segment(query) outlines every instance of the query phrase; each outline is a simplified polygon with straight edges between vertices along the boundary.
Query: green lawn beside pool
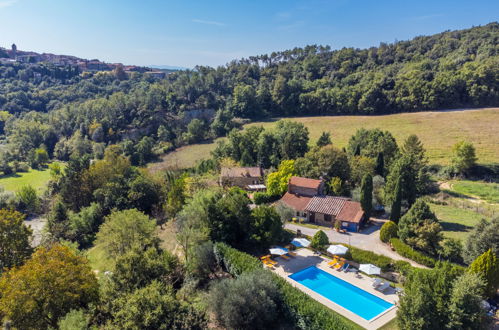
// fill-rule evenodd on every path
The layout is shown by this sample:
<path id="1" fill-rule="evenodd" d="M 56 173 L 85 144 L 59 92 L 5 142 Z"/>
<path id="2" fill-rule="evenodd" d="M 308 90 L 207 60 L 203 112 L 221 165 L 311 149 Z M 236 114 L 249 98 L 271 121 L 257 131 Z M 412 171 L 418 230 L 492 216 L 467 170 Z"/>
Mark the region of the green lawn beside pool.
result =
<path id="1" fill-rule="evenodd" d="M 444 236 L 463 240 L 467 237 L 472 229 L 484 216 L 473 211 L 448 205 L 442 205 L 430 204 L 431 208 L 439 220 L 443 228 L 443 232 Z"/>

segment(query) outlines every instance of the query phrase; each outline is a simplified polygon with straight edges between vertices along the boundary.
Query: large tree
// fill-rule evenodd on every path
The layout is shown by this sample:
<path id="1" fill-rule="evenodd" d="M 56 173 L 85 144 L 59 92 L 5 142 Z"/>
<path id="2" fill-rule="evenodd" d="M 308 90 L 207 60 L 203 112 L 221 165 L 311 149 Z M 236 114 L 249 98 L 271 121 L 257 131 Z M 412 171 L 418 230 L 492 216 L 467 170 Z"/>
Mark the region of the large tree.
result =
<path id="1" fill-rule="evenodd" d="M 355 134 L 350 138 L 348 146 L 348 152 L 352 155 L 357 155 L 357 150 L 360 155 L 369 157 L 375 159 L 381 151 L 383 154 L 385 163 L 390 165 L 396 157 L 399 151 L 396 141 L 392 134 L 387 131 L 383 131 L 379 129 L 373 129 L 369 130 L 362 128 L 357 130 Z"/>
<path id="2" fill-rule="evenodd" d="M 152 246 L 158 244 L 158 239 L 155 233 L 156 227 L 156 222 L 143 213 L 135 209 L 129 209 L 131 210 L 116 211 L 107 216 L 104 222 L 101 226 L 97 234 L 96 245 L 104 249 L 109 257 L 115 258 L 125 253 L 136 245 L 143 247 Z"/>
<path id="3" fill-rule="evenodd" d="M 469 169 L 474 166 L 477 160 L 475 149 L 472 143 L 465 141 L 460 141 L 453 146 L 453 151 L 452 164 L 458 173 L 463 174 Z"/>
<path id="4" fill-rule="evenodd" d="M 24 219 L 24 215 L 16 211 L 1 209 L 0 212 L 0 275 L 2 270 L 21 265 L 30 255 L 32 253 L 32 249 L 30 245 L 32 231 L 23 223 Z"/>
<path id="5" fill-rule="evenodd" d="M 124 329 L 152 329 L 165 330 L 169 329 L 176 330 L 187 329 L 200 330 L 206 328 L 206 321 L 203 315 L 188 306 L 181 304 L 179 300 L 175 298 L 173 290 L 160 281 L 153 281 L 152 283 L 129 293 L 124 294 L 116 299 L 112 303 L 112 317 L 108 324 L 109 328 Z"/>
<path id="6" fill-rule="evenodd" d="M 446 328 L 453 329 L 482 329 L 486 328 L 486 315 L 482 305 L 484 290 L 484 285 L 483 280 L 479 275 L 467 272 L 454 281 L 450 300 L 449 313 L 449 322 Z"/>
<path id="7" fill-rule="evenodd" d="M 400 220 L 398 226 L 399 228 L 398 235 L 402 241 L 416 248 L 431 254 L 436 254 L 439 244 L 442 238 L 441 227 L 437 218 L 428 205 L 424 200 L 418 199 L 404 216 Z"/>
<path id="8" fill-rule="evenodd" d="M 415 269 L 409 273 L 404 284 L 404 292 L 399 301 L 399 307 L 397 313 L 397 322 L 400 329 L 429 330 L 435 330 L 444 329 L 449 322 L 449 303 L 452 294 L 453 282 L 462 274 L 462 270 L 446 262 L 442 263 L 438 263 L 433 270 Z"/>
<path id="9" fill-rule="evenodd" d="M 274 196 L 282 195 L 286 192 L 289 180 L 292 176 L 296 174 L 295 165 L 294 167 L 295 161 L 293 160 L 285 160 L 281 162 L 278 168 L 275 172 L 269 174 L 267 178 L 267 191 L 269 195 Z"/>
<path id="10" fill-rule="evenodd" d="M 283 223 L 279 215 L 272 206 L 261 205 L 253 209 L 251 213 L 252 217 L 252 240 L 254 240 L 259 248 L 268 248 L 272 244 L 277 243 L 279 239 L 281 239 L 283 232 Z"/>
<path id="11" fill-rule="evenodd" d="M 497 255 L 499 255 L 499 217 L 495 217 L 490 222 L 482 218 L 475 226 L 466 240 L 464 249 L 463 250 L 463 258 L 466 263 L 470 264 L 479 256 L 490 249 Z"/>
<path id="12" fill-rule="evenodd" d="M 0 314 L 11 320 L 14 327 L 21 329 L 40 329 L 57 328 L 58 320 L 73 308 L 84 308 L 90 303 L 95 302 L 98 297 L 98 283 L 85 258 L 76 254 L 70 248 L 59 245 L 55 245 L 49 248 L 39 248 L 25 264 L 5 272 L 0 279 Z"/>

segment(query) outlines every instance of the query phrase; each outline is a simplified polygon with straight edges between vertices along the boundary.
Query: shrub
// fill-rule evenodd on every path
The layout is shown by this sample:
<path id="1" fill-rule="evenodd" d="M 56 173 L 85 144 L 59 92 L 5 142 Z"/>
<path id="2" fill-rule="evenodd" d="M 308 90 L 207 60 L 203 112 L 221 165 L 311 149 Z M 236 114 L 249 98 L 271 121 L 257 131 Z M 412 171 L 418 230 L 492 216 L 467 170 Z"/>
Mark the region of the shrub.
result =
<path id="1" fill-rule="evenodd" d="M 228 329 L 275 329 L 278 318 L 275 317 L 281 306 L 280 291 L 271 273 L 262 269 L 245 273 L 235 279 L 225 279 L 216 283 L 211 288 L 207 300 L 209 308 L 219 323 Z"/>
<path id="2" fill-rule="evenodd" d="M 277 196 L 270 195 L 264 192 L 255 192 L 253 195 L 253 200 L 256 205 L 271 203 L 277 200 L 281 196 L 277 195 Z"/>
<path id="3" fill-rule="evenodd" d="M 329 244 L 329 240 L 326 234 L 322 230 L 318 230 L 320 231 L 316 232 L 311 241 L 311 247 L 315 249 L 322 250 Z"/>
<path id="4" fill-rule="evenodd" d="M 380 234 L 380 240 L 385 243 L 389 242 L 391 238 L 397 237 L 397 235 L 398 227 L 396 223 L 392 221 L 388 221 L 381 227 Z"/>
<path id="5" fill-rule="evenodd" d="M 37 213 L 40 207 L 40 201 L 38 197 L 35 189 L 30 185 L 26 185 L 21 188 L 16 194 L 18 201 L 19 208 L 23 211 L 29 214 Z"/>
<path id="6" fill-rule="evenodd" d="M 390 242 L 396 251 L 397 253 L 418 263 L 430 267 L 435 267 L 435 259 L 425 255 L 422 253 L 417 251 L 397 238 L 391 238 Z"/>

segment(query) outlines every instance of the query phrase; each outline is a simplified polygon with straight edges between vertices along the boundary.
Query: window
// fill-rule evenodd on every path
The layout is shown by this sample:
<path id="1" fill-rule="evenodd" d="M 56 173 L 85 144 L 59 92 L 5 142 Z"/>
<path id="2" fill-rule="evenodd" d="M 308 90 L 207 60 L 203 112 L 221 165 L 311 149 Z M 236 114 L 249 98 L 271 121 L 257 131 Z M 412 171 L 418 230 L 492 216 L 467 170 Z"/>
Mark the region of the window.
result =
<path id="1" fill-rule="evenodd" d="M 349 225 L 349 223 L 347 222 L 342 222 L 342 227 L 348 227 Z"/>
<path id="2" fill-rule="evenodd" d="M 324 220 L 327 222 L 331 222 L 332 220 L 332 219 L 331 215 L 325 214 L 324 216 Z"/>
<path id="3" fill-rule="evenodd" d="M 296 216 L 300 216 L 300 212 L 298 210 L 296 213 Z"/>

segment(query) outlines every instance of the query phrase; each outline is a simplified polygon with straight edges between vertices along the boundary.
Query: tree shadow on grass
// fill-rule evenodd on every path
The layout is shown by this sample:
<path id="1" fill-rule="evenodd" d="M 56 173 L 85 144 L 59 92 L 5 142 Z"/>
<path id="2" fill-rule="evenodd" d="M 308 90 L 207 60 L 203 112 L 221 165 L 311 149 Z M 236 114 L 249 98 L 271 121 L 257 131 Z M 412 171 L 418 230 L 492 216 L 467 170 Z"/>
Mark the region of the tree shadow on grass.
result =
<path id="1" fill-rule="evenodd" d="M 442 189 L 442 193 L 443 192 L 453 197 L 467 199 L 476 199 L 471 196 L 461 193 L 459 193 L 455 191 L 446 189 Z"/>
<path id="2" fill-rule="evenodd" d="M 0 179 L 17 178 L 21 177 L 21 175 L 17 173 L 11 173 L 13 174 L 4 175 L 0 176 Z"/>
<path id="3" fill-rule="evenodd" d="M 473 227 L 471 226 L 467 226 L 462 224 L 456 223 L 454 223 L 442 221 L 440 223 L 444 231 L 461 232 L 466 232 L 472 229 Z"/>

